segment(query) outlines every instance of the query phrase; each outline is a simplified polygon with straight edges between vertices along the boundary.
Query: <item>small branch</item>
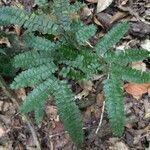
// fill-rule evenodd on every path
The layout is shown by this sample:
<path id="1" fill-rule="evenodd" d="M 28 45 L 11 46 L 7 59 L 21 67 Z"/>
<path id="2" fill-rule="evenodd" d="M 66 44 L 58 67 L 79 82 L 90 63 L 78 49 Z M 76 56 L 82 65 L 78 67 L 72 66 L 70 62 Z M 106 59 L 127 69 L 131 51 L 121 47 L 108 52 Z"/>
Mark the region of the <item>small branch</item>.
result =
<path id="1" fill-rule="evenodd" d="M 19 108 L 20 104 L 19 106 L 19 101 L 14 92 L 11 90 L 10 89 L 5 82 L 1 75 L 0 76 L 0 86 L 8 98 L 10 98 L 12 102 L 13 102 L 16 107 L 17 105 L 18 110 Z M 30 130 L 34 140 L 37 148 L 35 149 L 40 150 L 41 150 L 40 144 L 37 137 L 36 132 L 31 121 L 30 120 L 26 115 L 22 114 L 21 115 L 23 120 L 27 125 Z"/>
<path id="2" fill-rule="evenodd" d="M 103 118 L 105 105 L 105 101 L 103 101 L 103 104 L 102 111 L 100 119 L 99 124 L 97 128 L 95 133 L 97 134 L 101 126 Z"/>
<path id="3" fill-rule="evenodd" d="M 91 47 L 91 48 L 95 48 L 89 43 L 91 42 L 86 41 L 87 45 Z"/>
<path id="4" fill-rule="evenodd" d="M 146 21 L 143 17 L 139 16 L 139 14 L 135 12 L 129 7 L 117 6 L 121 11 L 123 11 L 127 12 L 131 15 L 135 17 L 138 21 L 141 21 L 147 24 L 150 24 L 150 22 Z"/>

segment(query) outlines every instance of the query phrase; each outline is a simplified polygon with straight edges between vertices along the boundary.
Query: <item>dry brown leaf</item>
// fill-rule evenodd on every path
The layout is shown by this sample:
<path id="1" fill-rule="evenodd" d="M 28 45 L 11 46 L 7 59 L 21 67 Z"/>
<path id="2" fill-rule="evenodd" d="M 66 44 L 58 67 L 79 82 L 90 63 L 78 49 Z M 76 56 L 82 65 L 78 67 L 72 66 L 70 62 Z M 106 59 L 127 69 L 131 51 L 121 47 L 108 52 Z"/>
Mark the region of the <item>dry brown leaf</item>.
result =
<path id="1" fill-rule="evenodd" d="M 84 0 L 90 3 L 97 3 L 99 1 L 97 0 Z"/>
<path id="2" fill-rule="evenodd" d="M 143 94 L 147 93 L 149 88 L 150 88 L 150 83 L 146 84 L 141 84 L 131 83 L 127 83 L 129 84 L 125 84 L 124 88 L 127 93 L 131 94 L 134 98 L 139 99 Z"/>
<path id="3" fill-rule="evenodd" d="M 112 16 L 110 24 L 111 23 L 112 25 L 113 22 L 118 21 L 118 20 L 123 18 L 128 15 L 127 13 L 118 11 L 119 12 L 117 12 Z"/>
<path id="4" fill-rule="evenodd" d="M 59 122 L 59 118 L 56 106 L 47 106 L 46 109 L 46 114 L 50 120 L 55 120 L 53 121 Z"/>
<path id="5" fill-rule="evenodd" d="M 8 46 L 6 47 L 11 47 L 11 45 L 9 41 L 6 37 L 2 37 L 1 39 L 0 37 L 0 44 L 6 44 Z"/>
<path id="6" fill-rule="evenodd" d="M 150 103 L 148 99 L 145 99 L 144 102 L 145 113 L 145 117 L 143 118 L 147 118 L 145 119 L 150 118 Z"/>
<path id="7" fill-rule="evenodd" d="M 102 107 L 103 106 L 104 96 L 104 95 L 100 93 L 98 94 L 97 94 L 96 98 L 96 102 L 97 106 Z"/>
<path id="8" fill-rule="evenodd" d="M 3 135 L 4 137 L 5 132 L 4 128 L 0 125 L 0 139 Z"/>
<path id="9" fill-rule="evenodd" d="M 94 23 L 102 27 L 103 29 L 104 27 L 95 16 L 94 18 Z"/>
<path id="10" fill-rule="evenodd" d="M 20 36 L 21 30 L 21 28 L 17 25 L 14 26 L 14 27 L 17 35 Z"/>
<path id="11" fill-rule="evenodd" d="M 81 14 L 83 18 L 89 17 L 92 13 L 90 9 L 86 6 L 82 8 Z"/>
<path id="12" fill-rule="evenodd" d="M 113 1 L 114 0 L 98 0 L 97 7 L 97 13 L 101 12 L 107 8 Z"/>
<path id="13" fill-rule="evenodd" d="M 16 90 L 16 94 L 19 99 L 25 100 L 26 96 L 26 92 L 24 88 L 20 88 L 22 89 Z"/>
<path id="14" fill-rule="evenodd" d="M 132 68 L 135 69 L 143 71 L 146 71 L 146 64 L 141 61 L 137 62 L 133 62 L 131 65 Z"/>
<path id="15" fill-rule="evenodd" d="M 110 137 L 109 142 L 111 145 L 110 147 L 109 145 L 109 150 L 129 150 L 128 146 L 123 142 L 121 141 L 117 138 L 111 138 Z"/>
<path id="16" fill-rule="evenodd" d="M 149 51 L 150 51 L 150 40 L 148 39 L 146 39 L 146 40 L 142 42 L 141 47 Z"/>
<path id="17" fill-rule="evenodd" d="M 88 96 L 90 91 L 93 91 L 93 85 L 94 85 L 92 81 L 88 80 L 90 81 L 84 81 L 80 82 L 80 85 L 83 90 L 83 91 L 76 95 L 75 98 L 76 99 L 82 99 L 84 97 Z"/>

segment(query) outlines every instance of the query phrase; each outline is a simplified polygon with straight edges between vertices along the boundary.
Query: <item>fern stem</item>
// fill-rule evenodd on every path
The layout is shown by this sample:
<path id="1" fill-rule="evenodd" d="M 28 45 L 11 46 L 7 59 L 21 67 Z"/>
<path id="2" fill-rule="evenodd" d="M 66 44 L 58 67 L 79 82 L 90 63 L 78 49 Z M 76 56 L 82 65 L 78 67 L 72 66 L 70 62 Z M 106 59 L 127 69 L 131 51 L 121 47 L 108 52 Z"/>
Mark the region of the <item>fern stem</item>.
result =
<path id="1" fill-rule="evenodd" d="M 11 90 L 10 89 L 6 83 L 1 75 L 0 76 L 0 86 L 8 98 L 12 99 L 11 100 L 17 108 L 21 107 L 19 105 L 19 101 L 14 92 Z M 28 117 L 26 115 L 22 114 L 21 116 L 23 121 L 25 122 L 23 123 L 26 123 L 31 132 L 31 133 L 36 144 L 36 148 L 37 150 L 41 150 L 41 147 L 37 137 L 36 132 L 32 123 Z"/>

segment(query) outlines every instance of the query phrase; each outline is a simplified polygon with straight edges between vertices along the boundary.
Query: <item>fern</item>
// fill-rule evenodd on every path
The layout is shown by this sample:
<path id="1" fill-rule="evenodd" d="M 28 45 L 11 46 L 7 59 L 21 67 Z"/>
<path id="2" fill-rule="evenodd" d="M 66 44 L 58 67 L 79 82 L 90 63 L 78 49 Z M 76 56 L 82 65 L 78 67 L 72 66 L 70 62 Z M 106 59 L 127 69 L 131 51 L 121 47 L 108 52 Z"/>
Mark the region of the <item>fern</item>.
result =
<path id="1" fill-rule="evenodd" d="M 109 119 L 113 133 L 117 136 L 122 136 L 122 134 L 124 130 L 124 119 L 125 121 L 124 113 L 124 109 L 123 94 L 122 83 L 120 79 L 114 75 L 113 75 L 110 77 L 111 78 L 104 81 L 104 92 L 106 99 L 106 108 L 109 118 Z"/>
<path id="2" fill-rule="evenodd" d="M 97 28 L 93 25 L 85 25 L 80 21 L 78 12 L 82 6 L 80 2 L 71 5 L 68 0 L 55 0 L 51 6 L 46 8 L 39 16 L 38 12 L 30 13 L 15 7 L 0 7 L 0 25 L 7 25 L 12 24 L 24 27 L 25 31 L 22 37 L 26 50 L 24 50 L 18 54 L 15 54 L 14 59 L 10 61 L 14 66 L 16 68 L 21 68 L 22 72 L 16 76 L 11 86 L 12 89 L 16 89 L 24 87 L 30 87 L 34 89 L 29 93 L 20 110 L 25 113 L 32 111 L 35 111 L 35 118 L 38 123 L 43 119 L 45 106 L 49 95 L 53 96 L 65 128 L 68 132 L 75 143 L 79 146 L 83 141 L 83 133 L 80 113 L 74 99 L 74 96 L 70 88 L 67 84 L 66 80 L 77 80 L 77 81 L 93 79 L 94 75 L 104 74 L 108 78 L 103 82 L 104 86 L 104 92 L 106 100 L 106 109 L 114 135 L 121 136 L 124 130 L 124 125 L 125 119 L 124 112 L 123 89 L 122 90 L 123 81 L 141 83 L 145 83 L 150 82 L 150 74 L 147 72 L 142 72 L 129 67 L 129 63 L 145 59 L 149 56 L 149 52 L 142 49 L 127 49 L 123 51 L 114 50 L 113 46 L 115 46 L 128 30 L 129 25 L 128 22 L 121 22 L 109 31 L 103 38 L 99 40 L 94 48 L 88 47 L 87 41 L 95 34 Z M 47 3 L 47 0 L 35 0 L 35 3 L 39 5 L 43 10 Z M 58 42 L 53 40 L 54 36 L 58 38 Z M 61 76 L 61 80 L 57 78 Z M 45 11 L 47 15 L 44 14 Z"/>
<path id="3" fill-rule="evenodd" d="M 29 52 L 25 52 L 21 54 L 15 56 L 15 58 L 13 62 L 14 66 L 17 68 L 21 67 L 26 69 L 29 68 L 35 67 L 40 65 L 52 62 L 51 53 L 52 52 L 36 51 L 27 51 Z"/>
<path id="4" fill-rule="evenodd" d="M 47 99 L 50 94 L 54 96 L 58 110 L 60 114 L 60 117 L 63 119 L 65 128 L 66 128 L 71 136 L 75 143 L 80 145 L 82 143 L 83 139 L 83 133 L 81 123 L 80 114 L 74 101 L 74 97 L 71 92 L 68 86 L 64 82 L 60 82 L 53 78 L 54 79 L 49 79 L 37 86 L 28 96 L 26 100 L 22 106 L 21 110 L 24 112 L 28 112 L 34 110 L 36 111 L 37 121 L 38 123 L 40 118 L 41 120 L 41 115 L 43 115 L 41 111 L 36 109 L 38 108 L 42 109 Z M 31 104 L 32 102 L 32 106 Z"/>
<path id="5" fill-rule="evenodd" d="M 119 42 L 119 41 L 128 30 L 129 24 L 128 26 L 128 22 L 123 22 L 117 25 L 110 31 L 101 39 L 100 39 L 95 47 L 95 51 L 96 51 L 98 55 L 104 55 L 107 51 L 108 50 L 111 48 L 112 48 L 112 46 Z"/>
<path id="6" fill-rule="evenodd" d="M 148 50 L 140 49 L 125 49 L 125 50 L 118 52 L 107 52 L 104 57 L 105 57 L 106 60 L 110 63 L 116 63 L 116 65 L 119 61 L 119 64 L 126 65 L 129 63 L 139 61 L 144 59 L 148 57 L 150 53 L 150 52 L 146 51 Z"/>
<path id="7" fill-rule="evenodd" d="M 94 35 L 96 31 L 96 27 L 93 25 L 88 26 L 82 25 L 81 26 L 80 24 L 79 29 L 76 33 L 76 37 L 77 41 L 80 45 L 84 45 L 88 40 L 90 37 Z"/>
<path id="8" fill-rule="evenodd" d="M 4 24 L 1 25 L 10 24 L 15 24 L 19 26 L 24 26 L 22 27 L 27 28 L 32 31 L 39 31 L 43 33 L 47 33 L 51 34 L 56 33 L 56 31 L 58 27 L 57 25 L 53 23 L 53 21 L 48 19 L 48 17 L 37 15 L 33 13 L 31 15 L 30 13 L 15 7 L 1 7 L 0 10 L 0 19 Z"/>
<path id="9" fill-rule="evenodd" d="M 56 70 L 56 66 L 52 63 L 47 63 L 49 64 L 41 65 L 41 66 L 30 69 L 27 69 L 29 70 L 23 72 L 17 76 L 14 80 L 13 84 L 10 86 L 13 88 L 19 89 L 18 88 L 31 86 L 39 83 L 43 81 L 44 80 L 45 80 L 49 77 L 51 77 L 52 73 L 54 73 Z"/>
<path id="10" fill-rule="evenodd" d="M 51 41 L 41 37 L 35 36 L 33 35 L 35 34 L 30 33 L 26 33 L 26 35 L 25 33 L 23 37 L 25 44 L 26 42 L 26 46 L 30 47 L 28 48 L 33 48 L 37 50 L 44 51 L 50 51 L 48 52 L 52 51 L 58 47 L 58 45 L 57 45 L 53 42 L 51 42 Z"/>
<path id="11" fill-rule="evenodd" d="M 120 67 L 120 66 L 115 64 L 112 68 L 112 72 L 114 72 L 119 76 L 121 76 L 123 80 L 130 82 L 139 83 L 150 83 L 150 73 L 146 72 L 142 72 L 138 70 L 127 67 Z"/>

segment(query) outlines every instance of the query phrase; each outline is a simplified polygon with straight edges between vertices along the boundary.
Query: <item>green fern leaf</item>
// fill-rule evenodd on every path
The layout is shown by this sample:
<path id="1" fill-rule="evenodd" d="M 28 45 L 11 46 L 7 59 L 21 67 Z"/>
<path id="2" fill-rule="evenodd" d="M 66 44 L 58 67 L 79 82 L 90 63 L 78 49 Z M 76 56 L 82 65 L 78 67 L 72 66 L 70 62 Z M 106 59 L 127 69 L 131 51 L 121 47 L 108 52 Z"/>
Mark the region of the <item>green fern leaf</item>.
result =
<path id="1" fill-rule="evenodd" d="M 150 73 L 146 72 L 144 72 L 134 69 L 127 67 L 122 67 L 118 65 L 114 64 L 116 65 L 113 65 L 112 70 L 112 72 L 116 74 L 121 77 L 123 78 L 121 79 L 129 82 L 140 83 L 138 84 L 143 83 L 150 83 Z"/>
<path id="2" fill-rule="evenodd" d="M 123 93 L 122 84 L 119 78 L 113 77 L 115 75 L 113 75 L 110 77 L 111 78 L 104 81 L 104 92 L 106 100 L 106 108 L 109 119 L 113 133 L 114 135 L 118 136 L 122 136 L 122 134 L 124 130 L 124 120 L 125 122 L 124 108 Z"/>
<path id="3" fill-rule="evenodd" d="M 5 52 L 2 56 L 2 54 L 0 54 L 0 74 L 6 76 L 10 76 L 11 77 L 15 75 L 15 71 L 14 67 L 13 67 L 11 62 L 11 58 L 6 55 L 5 56 Z"/>
<path id="4" fill-rule="evenodd" d="M 15 24 L 20 26 L 24 26 L 22 27 L 27 28 L 32 31 L 39 31 L 43 33 L 56 34 L 57 29 L 58 27 L 53 21 L 48 18 L 47 18 L 44 16 L 37 15 L 33 13 L 31 15 L 30 13 L 15 7 L 9 7 L 5 6 L 7 7 L 1 7 L 0 10 L 0 21 L 1 21 L 8 24 Z"/>
<path id="5" fill-rule="evenodd" d="M 41 65 L 41 66 L 29 69 L 21 73 L 16 77 L 11 85 L 11 88 L 14 89 L 19 89 L 19 88 L 31 86 L 36 85 L 45 80 L 49 77 L 51 77 L 52 73 L 54 73 L 55 72 L 57 68 L 54 64 L 55 63 L 47 63 L 49 64 Z"/>
<path id="6" fill-rule="evenodd" d="M 149 57 L 150 53 L 150 52 L 146 51 L 148 50 L 140 49 L 125 49 L 124 51 L 120 51 L 115 53 L 116 52 L 109 52 L 105 53 L 105 56 L 104 56 L 106 60 L 110 63 L 117 63 L 115 64 L 119 63 L 117 64 L 127 65 L 129 63 L 139 61 L 144 59 L 148 57 Z"/>
<path id="7" fill-rule="evenodd" d="M 34 34 L 30 33 L 25 33 L 23 37 L 25 42 L 29 48 L 33 48 L 37 50 L 49 51 L 49 52 L 57 48 L 57 45 L 49 40 L 45 39 L 47 38 L 42 37 L 34 36 Z"/>
<path id="8" fill-rule="evenodd" d="M 75 80 L 81 80 L 85 79 L 85 74 L 83 73 L 79 70 L 75 70 L 74 68 L 70 67 L 63 67 L 61 71 L 60 70 L 59 75 L 63 76 L 64 78 L 68 77 L 67 78 Z"/>
<path id="9" fill-rule="evenodd" d="M 118 42 L 119 42 L 119 41 L 124 35 L 128 30 L 129 26 L 128 22 L 124 22 L 117 24 L 114 28 L 109 31 L 102 39 L 100 39 L 95 47 L 95 51 L 96 51 L 98 55 L 104 55 L 107 51 L 109 49 Z"/>
<path id="10" fill-rule="evenodd" d="M 17 68 L 25 68 L 25 69 L 34 67 L 45 64 L 49 63 L 53 61 L 53 58 L 51 58 L 51 51 L 50 54 L 47 50 L 46 52 L 44 51 L 27 51 L 29 52 L 25 52 L 21 54 L 15 56 L 14 59 L 13 63 L 16 69 Z"/>
<path id="11" fill-rule="evenodd" d="M 52 11 L 52 13 L 56 16 L 57 20 L 57 24 L 61 26 L 59 27 L 63 27 L 63 29 L 68 30 L 70 29 L 70 25 L 72 21 L 70 15 L 70 7 L 69 0 L 55 0 L 52 6 L 53 13 Z"/>
<path id="12" fill-rule="evenodd" d="M 79 112 L 78 108 L 75 103 L 74 98 L 70 89 L 66 84 L 65 82 L 60 82 L 53 78 L 54 79 L 49 79 L 42 83 L 37 87 L 28 95 L 26 100 L 24 102 L 21 109 L 24 112 L 28 112 L 34 110 L 36 110 L 37 115 L 37 119 L 40 119 L 42 113 L 40 109 L 38 113 L 38 109 L 40 103 L 40 107 L 44 105 L 48 97 L 48 95 L 52 94 L 54 97 L 56 102 L 57 108 L 58 106 L 58 111 L 64 123 L 64 126 L 65 128 L 69 133 L 74 142 L 78 145 L 82 143 L 83 141 L 83 134 L 81 122 L 81 116 Z"/>
<path id="13" fill-rule="evenodd" d="M 37 124 L 39 124 L 42 120 L 44 116 L 44 114 L 45 110 L 44 112 L 45 108 L 44 105 L 45 107 L 45 103 L 43 104 L 39 104 L 39 106 L 38 106 L 36 110 L 35 108 L 35 119 Z"/>
<path id="14" fill-rule="evenodd" d="M 84 45 L 89 39 L 91 37 L 94 35 L 95 35 L 96 31 L 96 27 L 93 25 L 89 25 L 89 26 L 81 24 L 79 27 L 79 29 L 76 33 L 76 37 L 77 41 L 80 45 Z"/>

